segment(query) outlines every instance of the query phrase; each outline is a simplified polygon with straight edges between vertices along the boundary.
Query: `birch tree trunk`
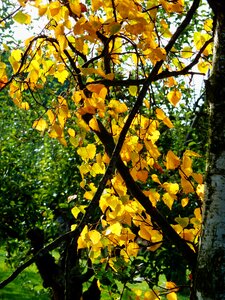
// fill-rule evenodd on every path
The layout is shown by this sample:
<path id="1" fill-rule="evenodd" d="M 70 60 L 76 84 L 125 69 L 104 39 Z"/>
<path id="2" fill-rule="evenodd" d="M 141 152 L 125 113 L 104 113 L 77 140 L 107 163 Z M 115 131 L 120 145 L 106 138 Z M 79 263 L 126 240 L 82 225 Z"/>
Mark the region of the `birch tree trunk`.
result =
<path id="1" fill-rule="evenodd" d="M 210 110 L 210 124 L 209 143 L 207 169 L 206 178 L 203 227 L 194 282 L 194 299 L 203 300 L 225 300 L 225 1 L 208 0 L 209 3 L 215 14 L 216 24 L 214 40 L 214 49 L 213 66 L 210 78 L 206 84 L 206 95 Z"/>

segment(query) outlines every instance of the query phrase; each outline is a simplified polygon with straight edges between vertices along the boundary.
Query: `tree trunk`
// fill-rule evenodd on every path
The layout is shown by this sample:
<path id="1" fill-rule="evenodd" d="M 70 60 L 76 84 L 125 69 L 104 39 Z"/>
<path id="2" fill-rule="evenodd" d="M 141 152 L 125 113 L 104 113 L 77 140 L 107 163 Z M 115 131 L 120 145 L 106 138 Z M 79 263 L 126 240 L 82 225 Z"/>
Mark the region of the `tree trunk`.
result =
<path id="1" fill-rule="evenodd" d="M 194 294 L 193 299 L 216 300 L 225 300 L 225 14 L 223 10 L 225 10 L 223 1 L 219 0 L 208 1 L 215 13 L 216 24 L 214 42 L 213 66 L 211 75 L 209 79 L 206 83 L 206 95 L 210 110 L 210 124 L 209 143 L 206 182 L 205 188 L 206 188 L 204 205 L 203 226 L 197 263 L 194 279 Z"/>

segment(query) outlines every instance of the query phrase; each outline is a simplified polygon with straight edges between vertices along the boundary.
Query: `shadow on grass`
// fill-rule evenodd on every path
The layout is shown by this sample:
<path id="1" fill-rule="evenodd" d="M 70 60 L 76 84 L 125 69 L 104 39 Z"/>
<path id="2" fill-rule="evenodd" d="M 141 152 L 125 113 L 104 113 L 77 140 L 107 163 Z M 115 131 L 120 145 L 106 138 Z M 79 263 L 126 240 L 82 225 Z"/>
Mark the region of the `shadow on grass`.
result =
<path id="1" fill-rule="evenodd" d="M 44 289 L 42 285 L 42 281 L 38 272 L 34 264 L 21 273 L 17 278 L 2 289 L 0 289 L 0 300 L 26 300 L 30 299 L 35 300 L 35 299 L 44 300 L 49 300 L 50 298 L 48 291 Z M 0 250 L 0 281 L 5 279 L 14 271 L 6 265 L 5 260 L 5 255 L 4 251 Z"/>

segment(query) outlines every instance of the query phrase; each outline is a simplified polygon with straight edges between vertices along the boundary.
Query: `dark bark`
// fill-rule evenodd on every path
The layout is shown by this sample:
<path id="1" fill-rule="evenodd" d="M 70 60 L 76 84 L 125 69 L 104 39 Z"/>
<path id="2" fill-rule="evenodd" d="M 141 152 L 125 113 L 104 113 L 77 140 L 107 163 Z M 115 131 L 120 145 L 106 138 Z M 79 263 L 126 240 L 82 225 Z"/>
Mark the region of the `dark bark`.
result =
<path id="1" fill-rule="evenodd" d="M 50 288 L 52 292 L 52 298 L 55 300 L 62 300 L 63 298 L 64 292 L 64 288 L 62 279 L 62 275 L 63 275 L 59 267 L 55 262 L 55 260 L 53 256 L 47 252 L 47 253 L 40 255 L 36 261 L 36 265 L 43 281 L 43 286 L 46 288 Z M 44 244 L 44 231 L 38 228 L 33 228 L 35 229 L 30 230 L 27 235 L 31 242 L 32 250 L 33 254 L 36 254 L 39 250 L 43 248 Z"/>
<path id="2" fill-rule="evenodd" d="M 35 262 L 38 269 L 40 275 L 43 281 L 43 287 L 50 288 L 52 295 L 52 300 L 79 300 L 83 298 L 85 300 L 100 300 L 100 291 L 97 285 L 97 280 L 94 278 L 91 283 L 89 289 L 83 293 L 83 283 L 88 282 L 94 274 L 90 261 L 89 264 L 89 268 L 86 273 L 82 274 L 79 263 L 80 263 L 80 258 L 79 253 L 77 253 L 77 238 L 73 238 L 68 241 L 63 243 L 63 250 L 60 254 L 60 258 L 59 263 L 56 263 L 54 257 L 48 252 L 41 253 L 38 257 Z M 35 254 L 44 247 L 44 231 L 38 228 L 34 228 L 27 233 L 28 237 L 31 241 L 32 253 Z"/>

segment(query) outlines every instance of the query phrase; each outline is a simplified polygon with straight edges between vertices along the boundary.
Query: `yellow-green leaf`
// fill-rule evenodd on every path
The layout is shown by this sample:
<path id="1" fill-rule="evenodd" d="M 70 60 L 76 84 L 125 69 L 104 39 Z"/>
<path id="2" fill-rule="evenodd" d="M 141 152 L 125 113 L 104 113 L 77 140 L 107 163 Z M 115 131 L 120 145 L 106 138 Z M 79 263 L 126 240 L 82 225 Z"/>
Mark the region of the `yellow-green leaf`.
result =
<path id="1" fill-rule="evenodd" d="M 183 48 L 181 52 L 181 56 L 184 58 L 189 58 L 193 56 L 193 49 L 189 46 L 187 46 Z"/>
<path id="2" fill-rule="evenodd" d="M 28 14 L 24 13 L 21 11 L 20 11 L 16 13 L 13 18 L 15 21 L 21 24 L 30 24 L 31 20 L 31 16 Z"/>
<path id="3" fill-rule="evenodd" d="M 136 96 L 137 94 L 137 90 L 138 92 L 137 86 L 129 86 L 129 92 L 131 96 Z"/>

